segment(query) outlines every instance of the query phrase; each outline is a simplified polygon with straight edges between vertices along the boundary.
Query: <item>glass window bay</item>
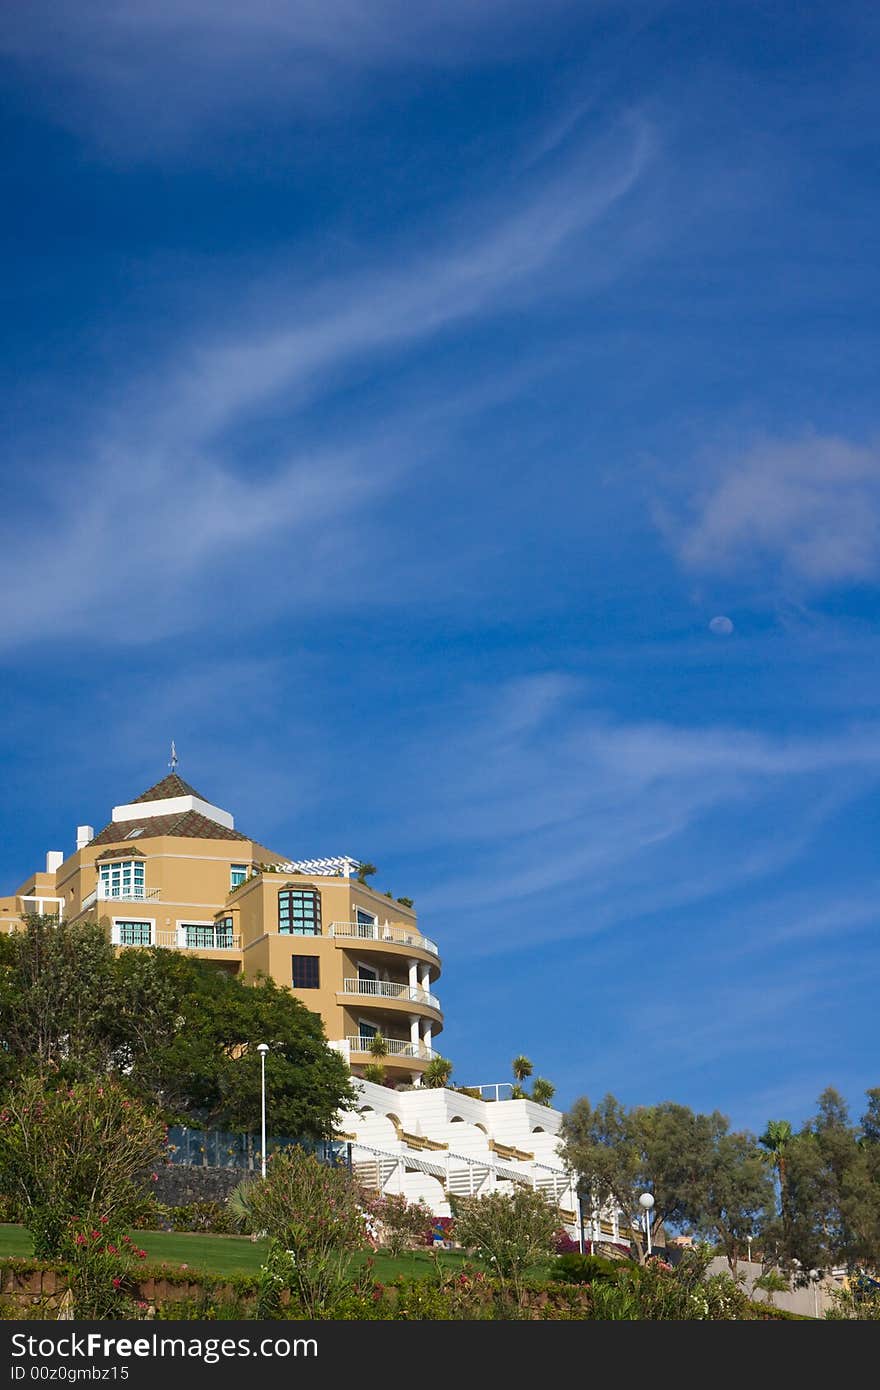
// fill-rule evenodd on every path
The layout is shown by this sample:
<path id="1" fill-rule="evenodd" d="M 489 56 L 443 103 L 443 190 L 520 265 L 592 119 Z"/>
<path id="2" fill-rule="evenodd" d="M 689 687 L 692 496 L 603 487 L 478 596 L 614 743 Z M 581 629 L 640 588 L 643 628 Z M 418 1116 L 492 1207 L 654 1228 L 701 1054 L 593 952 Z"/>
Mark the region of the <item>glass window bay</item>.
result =
<path id="1" fill-rule="evenodd" d="M 279 891 L 279 933 L 303 936 L 316 936 L 321 934 L 321 915 L 320 894 L 315 890 L 303 890 L 291 889 Z"/>

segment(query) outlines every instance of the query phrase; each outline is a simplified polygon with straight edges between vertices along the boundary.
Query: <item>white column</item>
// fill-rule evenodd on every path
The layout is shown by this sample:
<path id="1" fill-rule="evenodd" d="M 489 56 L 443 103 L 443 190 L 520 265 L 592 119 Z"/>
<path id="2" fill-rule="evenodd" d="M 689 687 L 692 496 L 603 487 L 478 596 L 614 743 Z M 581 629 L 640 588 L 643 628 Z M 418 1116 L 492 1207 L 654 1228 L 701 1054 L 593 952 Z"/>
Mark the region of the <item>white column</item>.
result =
<path id="1" fill-rule="evenodd" d="M 430 970 L 428 966 L 423 966 L 421 987 L 426 993 L 430 991 Z"/>
<path id="2" fill-rule="evenodd" d="M 411 990 L 414 990 L 418 988 L 418 963 L 415 961 L 409 961 L 409 985 Z"/>
<path id="3" fill-rule="evenodd" d="M 432 1046 L 432 1028 L 430 1020 L 424 1020 L 423 1025 L 422 1040 L 425 1046 L 430 1049 Z"/>
<path id="4" fill-rule="evenodd" d="M 418 1056 L 418 1045 L 420 1040 L 419 1035 L 419 1020 L 417 1016 L 410 1017 L 411 1044 Z"/>

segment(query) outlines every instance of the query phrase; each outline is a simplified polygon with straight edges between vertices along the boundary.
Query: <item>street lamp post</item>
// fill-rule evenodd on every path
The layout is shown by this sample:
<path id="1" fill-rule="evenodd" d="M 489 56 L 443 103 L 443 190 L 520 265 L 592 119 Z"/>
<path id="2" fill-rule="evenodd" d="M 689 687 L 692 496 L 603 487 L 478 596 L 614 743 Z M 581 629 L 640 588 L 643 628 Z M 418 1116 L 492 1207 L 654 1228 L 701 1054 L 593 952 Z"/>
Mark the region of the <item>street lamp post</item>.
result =
<path id="1" fill-rule="evenodd" d="M 651 1230 L 651 1221 L 650 1214 L 656 1201 L 650 1192 L 645 1192 L 639 1196 L 639 1204 L 643 1211 L 647 1245 L 646 1258 L 651 1256 L 652 1251 Z"/>
<path id="2" fill-rule="evenodd" d="M 261 1059 L 261 1176 L 265 1180 L 267 1170 L 266 1159 L 266 1095 L 265 1062 L 269 1048 L 267 1044 L 261 1043 L 256 1047 Z"/>

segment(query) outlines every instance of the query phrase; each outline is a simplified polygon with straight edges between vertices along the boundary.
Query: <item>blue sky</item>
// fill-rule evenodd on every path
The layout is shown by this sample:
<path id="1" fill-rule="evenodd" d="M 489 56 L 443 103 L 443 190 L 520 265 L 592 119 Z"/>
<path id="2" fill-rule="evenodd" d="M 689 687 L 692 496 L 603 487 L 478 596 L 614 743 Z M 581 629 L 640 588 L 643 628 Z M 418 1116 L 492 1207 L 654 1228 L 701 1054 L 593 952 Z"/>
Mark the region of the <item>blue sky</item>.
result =
<path id="1" fill-rule="evenodd" d="M 880 12 L 868 5 L 502 0 L 307 0 L 82 1 L 66 8 L 35 0 L 0 19 L 3 139 L 0 439 L 4 510 L 0 644 L 4 801 L 1 880 L 11 889 L 43 856 L 163 775 L 173 736 L 185 776 L 270 846 L 296 857 L 349 853 L 377 863 L 376 887 L 411 896 L 444 955 L 445 1048 L 460 1083 L 503 1080 L 521 1050 L 557 1085 L 560 1103 L 611 1090 L 629 1103 L 676 1099 L 757 1128 L 771 1115 L 801 1121 L 829 1082 L 858 1102 L 877 1076 L 880 482 L 877 222 Z"/>

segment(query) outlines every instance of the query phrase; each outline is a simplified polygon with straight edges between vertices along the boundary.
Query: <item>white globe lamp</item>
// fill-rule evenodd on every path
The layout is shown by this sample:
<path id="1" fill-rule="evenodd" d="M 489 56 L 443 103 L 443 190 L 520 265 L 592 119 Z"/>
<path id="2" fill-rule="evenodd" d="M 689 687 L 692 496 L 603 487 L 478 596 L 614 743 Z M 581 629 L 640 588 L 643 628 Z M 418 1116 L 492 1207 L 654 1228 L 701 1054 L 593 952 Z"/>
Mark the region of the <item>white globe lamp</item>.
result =
<path id="1" fill-rule="evenodd" d="M 644 1214 L 644 1221 L 647 1244 L 647 1256 L 650 1256 L 652 1252 L 651 1229 L 651 1221 L 650 1214 L 655 1204 L 654 1196 L 649 1192 L 645 1192 L 640 1195 L 638 1200 Z"/>

